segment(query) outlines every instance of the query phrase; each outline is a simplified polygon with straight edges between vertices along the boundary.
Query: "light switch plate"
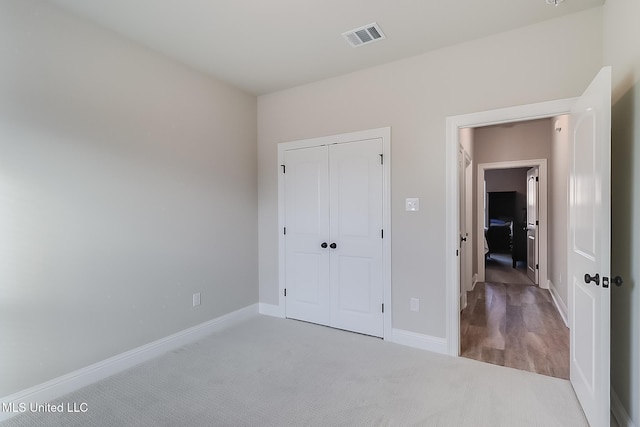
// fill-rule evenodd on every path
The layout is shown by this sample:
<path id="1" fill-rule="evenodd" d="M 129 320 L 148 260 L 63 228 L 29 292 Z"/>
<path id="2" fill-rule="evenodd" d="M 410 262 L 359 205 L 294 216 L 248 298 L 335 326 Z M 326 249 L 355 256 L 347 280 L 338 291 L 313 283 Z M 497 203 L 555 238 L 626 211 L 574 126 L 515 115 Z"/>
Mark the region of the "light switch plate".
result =
<path id="1" fill-rule="evenodd" d="M 406 211 L 410 211 L 412 212 L 419 211 L 419 198 L 406 198 Z"/>
<path id="2" fill-rule="evenodd" d="M 415 312 L 419 312 L 419 299 L 415 298 L 411 298 L 410 301 L 410 310 Z"/>

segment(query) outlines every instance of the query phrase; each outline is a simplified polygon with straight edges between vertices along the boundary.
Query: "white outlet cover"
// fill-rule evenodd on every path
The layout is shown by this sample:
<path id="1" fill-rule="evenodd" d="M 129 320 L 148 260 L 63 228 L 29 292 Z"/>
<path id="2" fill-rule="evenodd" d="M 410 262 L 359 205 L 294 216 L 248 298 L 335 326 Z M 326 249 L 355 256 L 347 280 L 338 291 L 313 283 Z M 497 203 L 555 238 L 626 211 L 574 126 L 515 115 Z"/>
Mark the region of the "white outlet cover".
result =
<path id="1" fill-rule="evenodd" d="M 415 298 L 411 298 L 410 301 L 410 310 L 416 312 L 420 311 L 419 310 L 419 299 Z"/>
<path id="2" fill-rule="evenodd" d="M 419 198 L 406 198 L 406 206 L 405 204 L 406 211 L 410 211 L 412 212 L 419 211 Z"/>
<path id="3" fill-rule="evenodd" d="M 199 306 L 201 303 L 201 295 L 199 292 L 193 294 L 193 307 Z"/>

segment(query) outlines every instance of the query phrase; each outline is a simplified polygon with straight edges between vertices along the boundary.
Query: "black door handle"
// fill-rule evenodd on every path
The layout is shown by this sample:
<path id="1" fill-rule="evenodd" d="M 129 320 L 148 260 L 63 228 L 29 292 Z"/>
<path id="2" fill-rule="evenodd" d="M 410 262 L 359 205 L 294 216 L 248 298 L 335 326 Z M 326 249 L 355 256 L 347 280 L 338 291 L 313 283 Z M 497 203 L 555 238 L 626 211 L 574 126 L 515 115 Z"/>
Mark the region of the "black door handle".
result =
<path id="1" fill-rule="evenodd" d="M 611 278 L 611 282 L 615 285 L 619 287 L 622 286 L 623 282 L 623 279 L 619 276 L 617 276 L 612 279 Z"/>
<path id="2" fill-rule="evenodd" d="M 330 246 L 331 249 L 335 249 L 337 248 L 337 244 L 335 243 L 331 243 Z"/>
<path id="3" fill-rule="evenodd" d="M 600 283 L 600 278 L 599 274 L 595 274 L 594 276 L 590 276 L 589 274 L 585 274 L 584 276 L 584 280 L 586 284 L 589 284 L 591 282 L 595 282 L 595 283 L 598 287 Z"/>
<path id="4" fill-rule="evenodd" d="M 321 248 L 327 248 L 328 246 L 327 242 L 323 242 L 321 245 Z"/>

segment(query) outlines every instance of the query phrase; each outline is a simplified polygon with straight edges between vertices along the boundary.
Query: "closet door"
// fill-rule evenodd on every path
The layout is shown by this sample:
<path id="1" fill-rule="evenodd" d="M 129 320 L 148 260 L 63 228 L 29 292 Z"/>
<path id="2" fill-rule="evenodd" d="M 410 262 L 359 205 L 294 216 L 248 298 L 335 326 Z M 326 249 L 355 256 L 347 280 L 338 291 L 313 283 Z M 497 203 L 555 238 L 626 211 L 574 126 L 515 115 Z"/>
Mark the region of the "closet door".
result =
<path id="1" fill-rule="evenodd" d="M 374 139 L 333 145 L 329 146 L 330 218 L 331 237 L 330 242 L 331 326 L 361 333 L 383 337 L 383 319 L 382 306 L 383 300 L 382 257 L 383 253 L 382 238 L 383 186 L 382 139 Z"/>
<path id="2" fill-rule="evenodd" d="M 285 151 L 286 174 L 284 174 L 285 192 L 285 222 L 286 226 L 285 249 L 286 313 L 287 317 L 326 325 L 330 325 L 329 248 L 323 248 L 321 243 L 329 243 L 329 202 L 328 151 L 326 146 Z"/>

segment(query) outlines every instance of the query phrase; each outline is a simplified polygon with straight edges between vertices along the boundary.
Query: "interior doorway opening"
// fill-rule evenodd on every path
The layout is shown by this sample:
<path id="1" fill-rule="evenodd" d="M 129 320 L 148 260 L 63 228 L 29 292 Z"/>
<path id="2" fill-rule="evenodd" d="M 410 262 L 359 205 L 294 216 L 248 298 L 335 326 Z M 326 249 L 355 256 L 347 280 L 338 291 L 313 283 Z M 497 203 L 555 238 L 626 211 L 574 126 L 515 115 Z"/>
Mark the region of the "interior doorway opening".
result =
<path id="1" fill-rule="evenodd" d="M 539 282 L 537 273 L 542 261 L 546 263 L 546 258 L 539 259 L 539 246 L 538 232 L 539 222 L 537 188 L 538 182 L 534 176 L 539 174 L 538 166 L 485 170 L 484 177 L 483 207 L 484 241 L 484 264 L 486 281 L 493 281 L 537 285 Z M 531 191 L 528 190 L 531 183 Z M 531 175 L 532 179 L 527 178 Z"/>
<path id="2" fill-rule="evenodd" d="M 549 280 L 551 293 L 567 296 L 565 308 L 568 308 L 570 331 L 570 381 L 590 423 L 605 425 L 609 421 L 610 335 L 610 217 L 611 83 L 611 67 L 603 67 L 580 97 L 447 117 L 447 170 L 446 191 L 452 196 L 447 199 L 446 241 L 447 297 L 447 342 L 450 355 L 458 356 L 460 349 L 460 328 L 458 240 L 458 177 L 456 173 L 457 153 L 462 128 L 471 128 L 558 116 L 554 123 L 555 130 L 568 142 L 564 166 L 568 165 L 569 175 L 558 193 L 564 193 L 563 197 L 553 196 L 554 206 L 564 207 L 567 229 L 564 233 L 555 229 L 551 235 L 563 236 L 565 260 L 566 272 L 557 276 L 558 271 L 543 279 Z M 558 157 L 554 152 L 555 164 L 563 164 Z M 562 312 L 562 299 L 556 304 Z M 598 278 L 602 278 L 602 286 L 598 285 Z M 566 115 L 564 124 L 560 115 Z"/>
<path id="3" fill-rule="evenodd" d="M 554 249 L 550 255 L 549 246 L 550 242 L 557 243 L 564 238 L 552 234 L 552 224 L 564 223 L 562 229 L 566 230 L 566 208 L 564 214 L 550 207 L 549 197 L 553 190 L 564 182 L 563 177 L 550 177 L 549 166 L 555 163 L 551 156 L 552 141 L 548 141 L 549 153 L 543 158 L 482 163 L 477 165 L 477 183 L 474 187 L 476 192 L 473 198 L 476 202 L 474 229 L 476 246 L 469 249 L 474 253 L 476 281 L 484 281 L 486 260 L 493 254 L 504 254 L 509 257 L 513 268 L 523 267 L 533 283 L 547 290 L 550 285 L 550 272 L 551 266 L 562 271 L 566 270 L 566 261 L 550 259 L 558 251 Z M 535 194 L 530 194 L 529 188 L 528 175 L 534 175 Z M 551 127 L 552 120 L 545 122 Z M 533 269 L 533 274 L 527 271 Z"/>
<path id="4" fill-rule="evenodd" d="M 550 207 L 549 198 L 559 187 L 566 186 L 565 173 L 559 173 L 555 160 L 564 161 L 564 171 L 568 168 L 565 159 L 554 159 L 553 145 L 563 143 L 554 133 L 558 117 L 548 118 L 460 130 L 461 150 L 469 152 L 475 167 L 472 176 L 476 179 L 471 186 L 472 195 L 460 195 L 460 200 L 472 199 L 473 207 L 472 244 L 465 248 L 461 234 L 460 281 L 473 276 L 472 283 L 460 283 L 466 294 L 461 297 L 460 332 L 460 355 L 482 361 L 566 379 L 569 379 L 569 332 L 555 300 L 560 298 L 550 278 L 551 263 L 556 270 L 566 271 L 566 260 L 550 259 L 549 242 L 566 239 L 566 235 L 553 237 L 551 223 L 566 223 L 567 218 Z M 471 255 L 473 274 L 466 273 L 462 260 Z M 461 203 L 460 212 L 461 219 L 468 215 Z M 555 296 L 548 290 L 553 285 Z M 550 165 L 556 173 L 551 177 Z"/>

